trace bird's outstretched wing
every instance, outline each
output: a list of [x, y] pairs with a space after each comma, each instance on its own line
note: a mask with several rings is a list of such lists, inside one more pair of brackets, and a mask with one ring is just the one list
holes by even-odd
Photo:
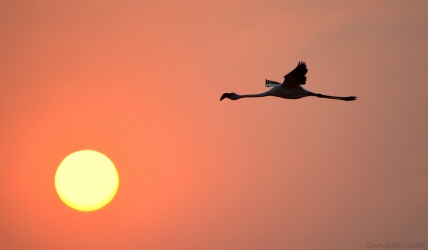
[[308, 71], [307, 66], [306, 68], [306, 63], [301, 61], [302, 62], [299, 62], [296, 68], [286, 75], [284, 77], [284, 81], [282, 85], [282, 86], [287, 87], [294, 87], [300, 85], [304, 85], [306, 82], [306, 76], [305, 76]]
[[269, 88], [270, 87], [276, 86], [281, 84], [281, 83], [266, 79], [265, 82], [265, 86]]

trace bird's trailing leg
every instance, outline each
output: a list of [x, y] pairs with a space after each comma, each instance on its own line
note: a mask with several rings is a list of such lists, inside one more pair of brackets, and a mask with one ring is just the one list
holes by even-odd
[[357, 97], [355, 96], [342, 97], [334, 96], [330, 96], [321, 94], [313, 93], [313, 95], [320, 98], [324, 98], [340, 100], [349, 101], [357, 100]]

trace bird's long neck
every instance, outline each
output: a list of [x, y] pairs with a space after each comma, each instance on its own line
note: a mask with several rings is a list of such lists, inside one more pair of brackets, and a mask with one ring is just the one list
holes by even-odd
[[255, 94], [251, 94], [239, 95], [239, 98], [243, 98], [258, 97], [262, 97], [269, 96], [271, 95], [267, 92], [262, 92], [264, 93]]

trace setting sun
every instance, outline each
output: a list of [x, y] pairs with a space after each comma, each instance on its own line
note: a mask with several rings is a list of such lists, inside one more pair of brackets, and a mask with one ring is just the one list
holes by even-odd
[[119, 183], [119, 177], [116, 169], [113, 163], [108, 157], [101, 153], [90, 150], [81, 150], [73, 153], [67, 156], [60, 164], [56, 172], [55, 179], [55, 185], [57, 193], [63, 202], [74, 209], [82, 211], [91, 211], [99, 209], [109, 203], [113, 198], [117, 191]]

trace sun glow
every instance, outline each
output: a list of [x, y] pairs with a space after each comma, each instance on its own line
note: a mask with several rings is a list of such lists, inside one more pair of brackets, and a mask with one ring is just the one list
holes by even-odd
[[84, 211], [91, 211], [99, 209], [108, 204], [114, 197], [117, 191], [119, 183], [119, 177], [116, 169], [113, 163], [108, 157], [101, 153], [90, 150], [81, 150], [73, 153], [67, 156], [60, 164], [55, 175], [55, 185], [57, 193], [62, 201], [69, 206], [77, 210]]

